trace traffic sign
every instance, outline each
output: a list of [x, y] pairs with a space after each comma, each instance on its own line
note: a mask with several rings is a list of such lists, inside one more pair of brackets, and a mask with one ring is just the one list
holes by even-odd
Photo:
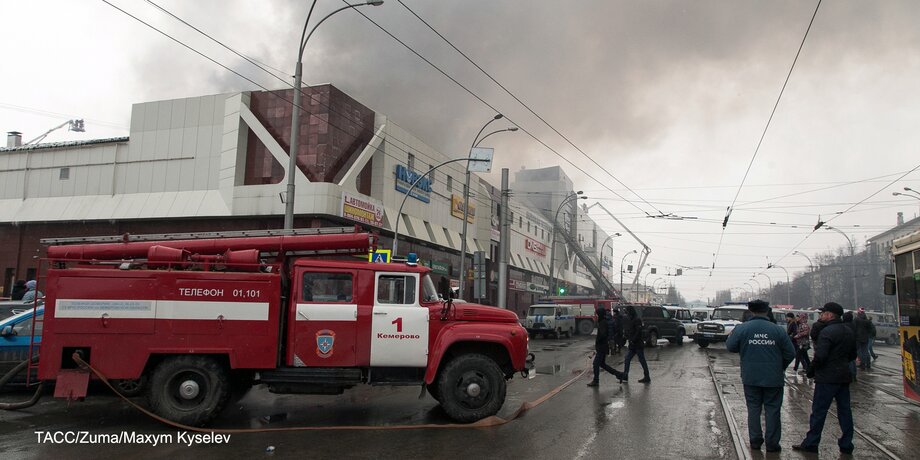
[[390, 263], [391, 259], [391, 250], [385, 249], [379, 249], [369, 253], [368, 257], [368, 261], [374, 263]]

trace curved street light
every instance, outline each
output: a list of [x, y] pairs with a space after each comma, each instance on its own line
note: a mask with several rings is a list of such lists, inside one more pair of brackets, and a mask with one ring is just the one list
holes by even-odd
[[295, 173], [297, 166], [296, 162], [299, 137], [299, 113], [301, 109], [302, 59], [305, 47], [309, 39], [319, 26], [333, 15], [344, 10], [364, 6], [381, 6], [384, 2], [380, 0], [368, 1], [364, 3], [350, 4], [337, 9], [328, 14], [323, 18], [307, 33], [307, 28], [317, 0], [314, 0], [307, 15], [299, 45], [294, 77], [294, 91], [292, 103], [292, 112], [291, 133], [289, 150], [288, 179], [286, 194], [284, 222], [284, 229], [289, 230], [293, 229], [293, 221], [295, 194]]
[[[853, 278], [852, 286], [853, 285], [854, 304], [853, 309], [855, 310], [859, 304], [858, 300], [857, 281], [855, 258], [855, 247], [849, 236], [844, 232], [838, 228], [825, 225], [826, 229], [835, 231], [845, 237], [848, 243], [850, 250], [850, 255]], [[904, 190], [913, 191], [906, 186]]]
[[751, 291], [751, 295], [750, 300], [752, 300], [756, 298], [755, 290], [753, 285], [747, 282], [746, 282], [743, 284], [749, 287]]
[[772, 264], [768, 263], [767, 269], [774, 268], [780, 268], [785, 272], [787, 280], [787, 305], [791, 305], [791, 288], [789, 274], [787, 270], [783, 267], [776, 264]]
[[753, 276], [750, 280], [757, 284], [757, 292], [755, 296], [754, 297], [755, 299], [760, 296], [760, 295], [762, 291], [762, 286], [760, 285], [758, 280], [754, 277]]
[[579, 199], [587, 199], [588, 197], [583, 195], [583, 191], [580, 190], [567, 196], [558, 206], [553, 219], [553, 225], [551, 249], [550, 258], [551, 256], [550, 265], [550, 290], [551, 294], [556, 293], [556, 278], [554, 269], [555, 267], [555, 250], [558, 215], [563, 206], [573, 201], [577, 201]]
[[623, 290], [623, 275], [624, 271], [623, 266], [625, 263], [625, 258], [631, 254], [633, 254], [637, 253], [637, 250], [633, 250], [625, 254], [621, 260], [620, 271], [620, 292], [622, 296]]
[[[466, 278], [465, 269], [466, 256], [468, 248], [467, 242], [469, 199], [469, 194], [471, 174], [467, 163], [463, 194], [463, 213], [461, 239], [460, 265], [459, 270], [460, 277], [459, 282], [459, 294], [464, 297], [464, 290]], [[474, 139], [468, 152], [468, 159], [472, 154], [472, 149], [481, 141], [480, 137], [487, 127], [493, 122], [503, 118], [502, 114], [498, 112], [494, 117], [484, 124]], [[494, 132], [486, 135], [483, 139], [494, 133]], [[506, 130], [499, 130], [495, 132], [501, 132]]]

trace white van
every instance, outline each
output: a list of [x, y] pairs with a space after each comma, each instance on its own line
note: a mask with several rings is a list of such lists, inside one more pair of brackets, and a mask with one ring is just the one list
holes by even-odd
[[532, 339], [539, 334], [543, 335], [544, 337], [551, 336], [558, 338], [563, 335], [570, 338], [575, 334], [576, 321], [573, 312], [574, 305], [554, 304], [537, 304], [529, 307], [527, 316], [523, 324]]
[[899, 333], [897, 320], [895, 314], [878, 312], [866, 311], [866, 315], [871, 319], [876, 328], [876, 340], [884, 341], [888, 345], [893, 345], [899, 343]]
[[699, 322], [693, 315], [690, 309], [684, 307], [672, 306], [664, 306], [664, 308], [668, 310], [673, 318], [678, 320], [683, 324], [684, 330], [684, 336], [689, 337], [693, 337], [697, 331], [697, 324]]

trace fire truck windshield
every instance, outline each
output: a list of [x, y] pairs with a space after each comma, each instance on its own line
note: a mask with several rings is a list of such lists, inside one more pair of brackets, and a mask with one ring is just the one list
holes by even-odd
[[422, 302], [433, 302], [439, 300], [438, 294], [434, 284], [427, 273], [421, 277]]

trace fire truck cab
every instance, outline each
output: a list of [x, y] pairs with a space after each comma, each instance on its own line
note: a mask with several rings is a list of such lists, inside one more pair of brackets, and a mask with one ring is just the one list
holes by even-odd
[[533, 367], [526, 332], [513, 312], [488, 306], [442, 302], [429, 276], [430, 269], [411, 263], [372, 263], [361, 260], [306, 257], [329, 254], [367, 254], [375, 238], [366, 233], [314, 229], [303, 234], [179, 240], [160, 240], [50, 246], [48, 252], [44, 327], [39, 364], [39, 379], [57, 381], [55, 396], [83, 397], [90, 374], [78, 364], [83, 360], [108, 379], [144, 381], [149, 405], [158, 415], [186, 425], [204, 425], [219, 413], [230, 398], [261, 382], [273, 393], [338, 394], [358, 384], [424, 385], [452, 419], [466, 423], [496, 414], [505, 400], [506, 380]]

